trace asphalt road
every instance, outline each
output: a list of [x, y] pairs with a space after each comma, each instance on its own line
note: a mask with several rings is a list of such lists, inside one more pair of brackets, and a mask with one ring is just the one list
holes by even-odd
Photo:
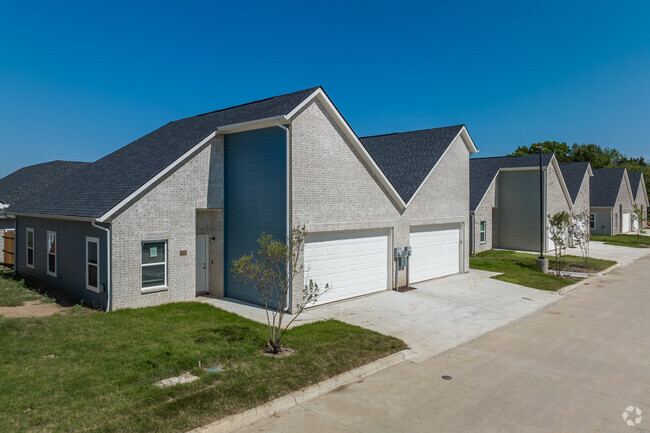
[[[535, 313], [427, 360], [416, 363], [406, 362], [371, 377], [239, 430], [237, 432], [428, 432], [650, 432], [650, 255], [629, 264], [566, 295], [562, 300]], [[623, 413], [629, 407], [633, 413], [624, 420]]]

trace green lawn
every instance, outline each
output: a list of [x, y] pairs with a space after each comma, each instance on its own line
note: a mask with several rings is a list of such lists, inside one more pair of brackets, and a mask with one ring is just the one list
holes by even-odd
[[638, 241], [636, 234], [624, 234], [612, 236], [602, 235], [597, 235], [591, 234], [591, 240], [596, 241], [600, 241], [605, 242], [605, 244], [631, 247], [640, 248], [648, 248], [650, 245], [650, 236], [640, 236]]
[[[177, 303], [143, 309], [81, 315], [65, 315], [34, 319], [0, 319], [0, 432], [61, 432], [77, 431], [100, 432], [182, 432], [239, 412], [406, 348], [403, 341], [354, 326], [331, 320], [300, 326], [288, 331], [283, 342], [297, 351], [294, 355], [281, 358], [266, 357], [261, 351], [269, 335], [265, 326], [201, 303]], [[201, 378], [196, 382], [163, 389], [152, 386], [155, 381], [176, 375], [188, 370]], [[226, 369], [223, 373], [209, 374], [198, 368], [198, 360], [205, 367], [220, 365]]]
[[46, 300], [47, 298], [34, 288], [30, 289], [23, 279], [13, 279], [12, 275], [13, 271], [4, 269], [0, 271], [0, 307], [10, 307], [23, 305], [25, 301], [36, 300]]
[[[502, 273], [491, 278], [538, 289], [551, 291], [555, 291], [572, 284], [577, 280], [560, 277], [553, 274], [543, 274], [540, 269], [536, 266], [535, 261], [539, 255], [499, 250], [491, 250], [477, 254], [470, 258], [470, 268]], [[596, 272], [607, 268], [615, 264], [615, 261], [596, 259], [589, 259], [589, 269], [582, 268], [582, 258], [574, 256], [565, 256], [565, 262], [571, 270]], [[548, 255], [550, 269], [554, 264], [554, 256]]]

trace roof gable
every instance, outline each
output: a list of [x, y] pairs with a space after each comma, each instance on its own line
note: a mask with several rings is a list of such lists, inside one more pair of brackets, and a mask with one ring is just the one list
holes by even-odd
[[24, 167], [8, 175], [0, 180], [0, 201], [6, 205], [11, 205], [26, 199], [69, 176], [78, 170], [92, 163], [87, 162], [67, 161], [58, 160]]
[[640, 172], [628, 172], [628, 177], [630, 182], [630, 186], [632, 190], [633, 194], [633, 198], [636, 202], [637, 198], [638, 192], [640, 188], [638, 187], [642, 184], [643, 174]]
[[[475, 211], [478, 207], [490, 186], [501, 169], [516, 169], [535, 168], [539, 167], [539, 154], [532, 154], [530, 155], [524, 155], [497, 157], [475, 158], [470, 158], [470, 211]], [[548, 167], [553, 159], [554, 155], [549, 153], [544, 153], [542, 159], [542, 163], [544, 167]]]
[[12, 211], [18, 213], [40, 214], [87, 218], [99, 218], [130, 196], [157, 175], [175, 162], [221, 126], [234, 125], [266, 119], [283, 117], [320, 88], [316, 87], [187, 118], [172, 122], [140, 138], [91, 164], [48, 189], [47, 194], [37, 194], [18, 204]]
[[614, 207], [616, 203], [621, 186], [626, 172], [626, 168], [602, 168], [593, 170], [594, 175], [590, 180], [590, 206], [595, 207]]
[[565, 182], [573, 204], [576, 202], [578, 195], [586, 174], [591, 173], [589, 162], [576, 162], [572, 163], [565, 163], [559, 164]]
[[463, 128], [463, 124], [454, 126], [407, 132], [364, 137], [360, 138], [361, 142], [393, 185], [403, 200], [407, 203], [411, 200], [433, 169]]

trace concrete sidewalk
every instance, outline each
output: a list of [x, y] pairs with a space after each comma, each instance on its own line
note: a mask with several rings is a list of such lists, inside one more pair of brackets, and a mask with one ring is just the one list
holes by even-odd
[[[531, 313], [561, 298], [558, 294], [525, 287], [488, 278], [496, 273], [472, 270], [466, 274], [460, 274], [413, 285], [418, 289], [404, 293], [385, 291], [355, 299], [338, 302], [308, 309], [294, 322], [294, 326], [319, 320], [334, 319], [400, 338], [407, 343], [414, 353], [412, 359], [417, 361], [426, 359]], [[264, 309], [237, 301], [226, 299], [201, 298], [202, 301], [260, 322], [266, 322]]]
[[[418, 363], [406, 362], [354, 384], [239, 430], [243, 432], [396, 432], [571, 432], [600, 431], [615, 432], [650, 431], [650, 291], [650, 257], [646, 256], [630, 265], [596, 279], [538, 312], [432, 358]], [[641, 408], [645, 415], [638, 426], [628, 427], [621, 416], [628, 406]], [[443, 375], [453, 376], [452, 380], [442, 380]]]

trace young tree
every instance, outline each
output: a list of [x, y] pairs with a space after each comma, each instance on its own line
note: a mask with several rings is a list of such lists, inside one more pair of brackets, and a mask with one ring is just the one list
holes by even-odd
[[590, 213], [588, 209], [578, 212], [571, 212], [569, 220], [569, 231], [573, 233], [574, 244], [578, 246], [581, 250], [581, 254], [583, 258], [583, 263], [585, 267], [589, 267], [589, 252], [590, 230]]
[[554, 244], [555, 256], [555, 261], [556, 275], [560, 275], [563, 253], [566, 249], [567, 243], [566, 235], [569, 224], [569, 214], [564, 210], [553, 215], [548, 215], [549, 220], [549, 224], [548, 228], [550, 237]]
[[291, 301], [289, 297], [290, 289], [295, 288], [294, 281], [303, 270], [300, 258], [303, 252], [305, 238], [307, 234], [304, 226], [294, 228], [286, 240], [278, 240], [262, 232], [258, 240], [259, 248], [256, 253], [245, 255], [233, 261], [233, 272], [235, 276], [245, 282], [255, 286], [258, 296], [265, 306], [269, 336], [267, 349], [274, 354], [282, 352], [281, 340], [286, 330], [307, 306], [316, 302], [320, 296], [330, 288], [328, 283], [323, 288], [311, 280], [305, 285], [301, 292], [301, 300], [298, 305], [294, 316], [283, 328], [283, 320], [288, 306]]
[[639, 240], [642, 233], [645, 233], [645, 227], [646, 217], [645, 212], [642, 207], [639, 206], [635, 203], [633, 206], [633, 217], [637, 224], [637, 240]]

